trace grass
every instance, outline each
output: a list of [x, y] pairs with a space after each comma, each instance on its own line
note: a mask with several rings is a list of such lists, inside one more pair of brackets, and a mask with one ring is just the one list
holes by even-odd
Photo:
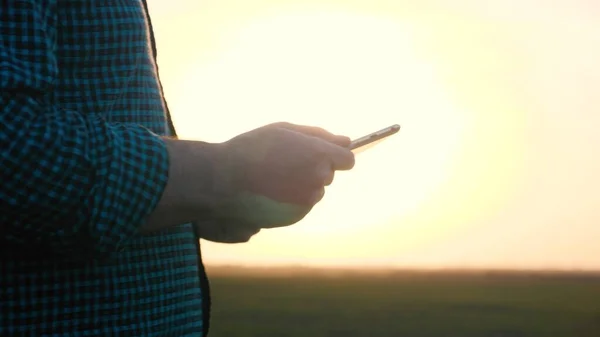
[[586, 274], [492, 272], [420, 272], [416, 271], [372, 272], [341, 271], [334, 273], [301, 269], [257, 270], [209, 267], [213, 298], [213, 317], [210, 337], [264, 336], [291, 337], [384, 337], [399, 336], [422, 337], [600, 337], [600, 275]]

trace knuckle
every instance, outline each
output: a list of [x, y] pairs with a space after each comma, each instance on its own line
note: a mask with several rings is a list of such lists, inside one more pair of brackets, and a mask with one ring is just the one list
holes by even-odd
[[334, 172], [333, 171], [332, 166], [330, 162], [326, 160], [321, 160], [318, 165], [316, 174], [319, 181], [328, 181], [332, 176]]
[[276, 122], [271, 124], [270, 125], [274, 127], [289, 127], [290, 125], [290, 123], [281, 121], [280, 122]]
[[316, 134], [317, 134], [325, 136], [330, 136], [331, 134], [326, 129], [319, 127], [312, 127], [312, 128]]
[[325, 181], [325, 185], [328, 186], [332, 184], [334, 180], [335, 176], [334, 172], [331, 172]]
[[326, 189], [322, 188], [317, 191], [316, 199], [315, 197], [316, 201], [315, 203], [316, 203], [322, 200], [325, 194], [325, 190]]

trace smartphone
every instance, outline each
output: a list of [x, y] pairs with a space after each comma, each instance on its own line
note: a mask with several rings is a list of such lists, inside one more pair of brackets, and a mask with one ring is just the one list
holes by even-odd
[[[348, 148], [353, 151], [361, 150], [361, 151], [374, 145], [378, 143], [384, 139], [396, 133], [400, 130], [400, 125], [396, 124], [378, 131], [372, 133], [368, 135], [357, 139], [352, 141]], [[366, 147], [370, 144], [371, 146]]]

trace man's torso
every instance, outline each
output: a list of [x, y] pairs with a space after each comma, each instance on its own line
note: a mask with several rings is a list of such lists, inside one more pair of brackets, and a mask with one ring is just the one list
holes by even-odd
[[[121, 251], [107, 258], [82, 261], [77, 257], [63, 259], [39, 258], [44, 254], [38, 251], [35, 258], [21, 258], [17, 255], [0, 257], [1, 320], [0, 335], [7, 336], [25, 333], [37, 336], [56, 334], [74, 336], [200, 336], [203, 330], [203, 304], [207, 308], [203, 301], [204, 271], [200, 260], [198, 239], [190, 225], [182, 225], [152, 236], [136, 238]], [[136, 123], [160, 135], [168, 134], [167, 117], [151, 48], [151, 39], [144, 3], [140, 0], [65, 0], [55, 1], [55, 33], [59, 76], [54, 86], [52, 102], [63, 108], [94, 115], [113, 123]]]

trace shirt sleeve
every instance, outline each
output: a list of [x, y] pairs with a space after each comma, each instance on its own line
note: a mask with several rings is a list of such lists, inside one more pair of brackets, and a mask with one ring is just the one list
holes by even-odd
[[110, 253], [120, 249], [131, 238], [135, 236], [139, 227], [156, 206], [168, 179], [168, 153], [164, 142], [159, 136], [140, 126], [109, 123], [96, 115], [87, 115], [64, 109], [52, 103], [53, 86], [59, 71], [55, 54], [55, 12], [51, 4], [56, 1], [15, 0], [1, 2], [0, 8], [0, 235], [7, 244], [22, 247], [37, 248], [38, 254], [56, 253], [65, 254], [91, 253], [96, 254]]

